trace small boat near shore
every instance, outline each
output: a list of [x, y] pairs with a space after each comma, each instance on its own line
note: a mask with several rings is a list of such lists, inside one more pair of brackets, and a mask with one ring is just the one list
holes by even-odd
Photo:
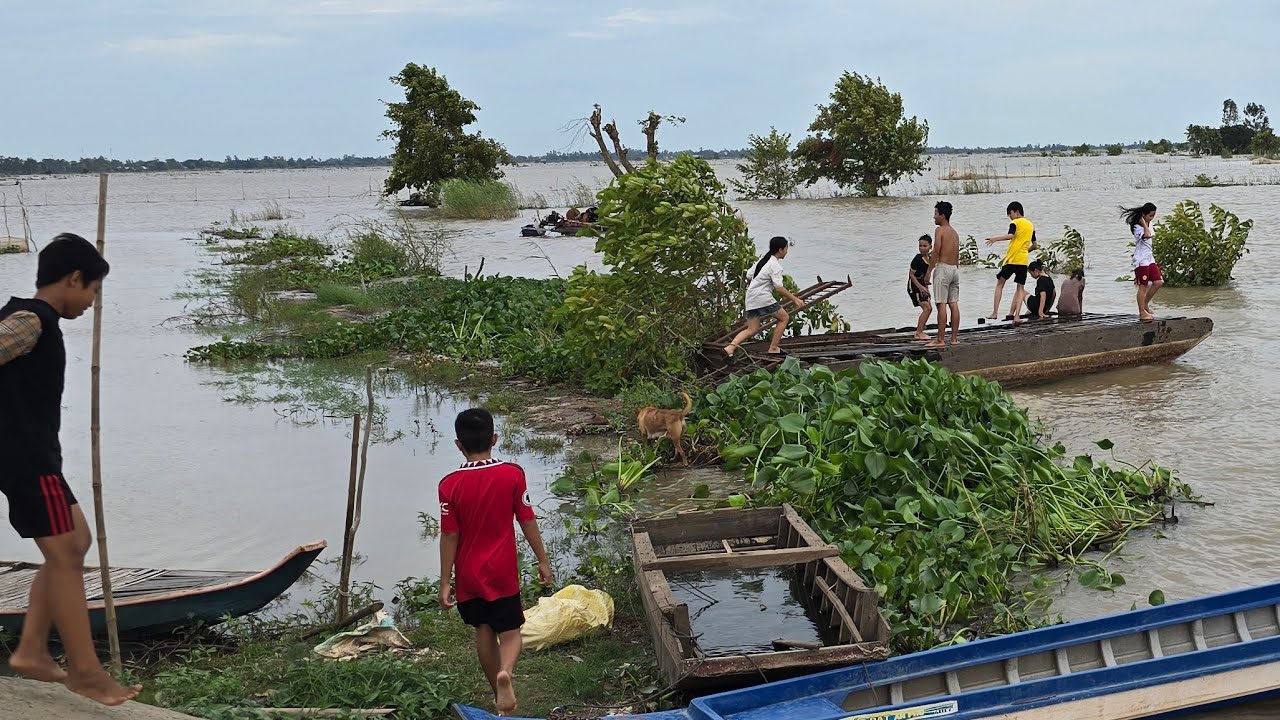
[[[239, 617], [257, 611], [281, 595], [299, 580], [327, 544], [322, 540], [297, 547], [272, 567], [259, 571], [224, 571], [133, 568], [111, 568], [111, 581], [119, 633], [139, 635], [156, 634], [195, 624], [216, 624], [227, 618]], [[40, 566], [33, 563], [0, 561], [0, 628], [15, 637], [22, 631], [31, 584]], [[107, 633], [99, 567], [85, 567], [84, 580], [92, 631], [96, 634]]]
[[[775, 679], [888, 657], [889, 626], [878, 607], [879, 598], [840, 557], [838, 547], [823, 542], [789, 505], [776, 507], [685, 512], [669, 517], [638, 521], [632, 527], [635, 573], [660, 669], [669, 684], [679, 688], [740, 686], [744, 680]], [[801, 604], [818, 631], [818, 641], [790, 642], [785, 638], [755, 637], [750, 648], [736, 648], [731, 652], [715, 652], [701, 635], [687, 604], [676, 598], [672, 588], [692, 573], [714, 571], [730, 573], [780, 568], [789, 575], [791, 596]], [[711, 598], [711, 604], [730, 601], [729, 597]], [[763, 606], [753, 614], [778, 611]], [[746, 633], [753, 636], [762, 631], [758, 626]]]
[[[650, 720], [897, 720], [944, 717], [950, 720], [1130, 720], [1173, 717], [1280, 695], [1280, 582], [1141, 610], [1021, 632], [698, 698], [683, 710], [617, 717]], [[473, 707], [454, 706], [462, 720], [488, 720], [493, 715]]]
[[[908, 327], [784, 338], [780, 346], [784, 353], [806, 364], [822, 364], [836, 371], [854, 367], [866, 360], [927, 359], [960, 374], [976, 375], [1007, 385], [1027, 384], [1111, 369], [1171, 361], [1191, 350], [1213, 331], [1211, 318], [1167, 317], [1145, 322], [1132, 315], [1086, 314], [1024, 321], [1020, 324], [993, 323], [960, 329], [959, 344], [938, 348], [913, 339], [915, 327]], [[779, 356], [766, 354], [767, 342], [746, 343], [740, 348], [751, 362], [728, 362], [722, 348], [727, 340], [721, 337], [704, 345], [703, 355], [714, 379], [781, 362]]]

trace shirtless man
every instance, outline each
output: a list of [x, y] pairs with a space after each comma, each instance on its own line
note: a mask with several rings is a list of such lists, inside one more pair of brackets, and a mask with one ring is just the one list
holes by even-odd
[[934, 219], [937, 228], [935, 233], [934, 252], [931, 259], [931, 269], [933, 296], [937, 309], [937, 337], [925, 347], [944, 347], [948, 322], [948, 307], [950, 311], [951, 344], [958, 344], [959, 310], [959, 243], [958, 234], [951, 225], [952, 205], [944, 200], [935, 204]]

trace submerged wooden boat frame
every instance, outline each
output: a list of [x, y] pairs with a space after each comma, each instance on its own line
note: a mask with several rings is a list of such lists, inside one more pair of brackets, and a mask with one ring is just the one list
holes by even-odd
[[[183, 626], [216, 624], [229, 617], [238, 617], [257, 611], [281, 595], [301, 577], [327, 544], [322, 540], [297, 547], [276, 564], [262, 571], [221, 571], [132, 568], [112, 568], [111, 573], [118, 628], [120, 633], [153, 634], [171, 631]], [[20, 633], [25, 618], [30, 585], [40, 564], [21, 562], [0, 562], [0, 628], [15, 636]], [[99, 567], [85, 567], [84, 578], [92, 632], [105, 635], [106, 625]]]
[[[684, 688], [731, 684], [746, 678], [775, 678], [888, 657], [889, 626], [878, 610], [878, 596], [840, 559], [838, 548], [825, 542], [786, 504], [772, 508], [699, 511], [634, 523], [632, 535], [636, 575], [660, 669], [670, 684]], [[811, 648], [711, 657], [703, 653], [691, 623], [688, 607], [674, 598], [666, 573], [773, 567], [794, 566], [799, 587], [814, 616], [824, 622], [839, 644]], [[774, 638], [762, 638], [764, 644]]]
[[[866, 360], [928, 359], [960, 374], [976, 375], [1007, 385], [1025, 384], [1118, 368], [1171, 361], [1188, 352], [1212, 332], [1214, 322], [1209, 318], [1172, 317], [1143, 322], [1130, 315], [1087, 314], [1079, 316], [1054, 316], [1045, 320], [1029, 320], [1019, 325], [996, 323], [960, 329], [960, 344], [937, 348], [913, 339], [914, 327], [784, 338], [781, 344], [782, 351], [806, 364], [821, 364], [837, 371], [855, 366]], [[704, 357], [712, 371], [708, 377], [717, 380], [737, 372], [772, 366], [781, 361], [777, 356], [766, 355], [767, 342], [746, 343], [740, 349], [751, 361], [727, 362], [720, 338], [704, 346]]]

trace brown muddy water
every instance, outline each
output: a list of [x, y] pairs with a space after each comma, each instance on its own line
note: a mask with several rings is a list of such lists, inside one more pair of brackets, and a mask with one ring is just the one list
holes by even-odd
[[[1132, 286], [1113, 280], [1128, 272], [1127, 232], [1117, 217], [1117, 205], [1154, 201], [1163, 213], [1184, 198], [1218, 203], [1257, 223], [1231, 286], [1213, 289], [1163, 289], [1153, 304], [1160, 315], [1205, 315], [1216, 321], [1213, 335], [1178, 362], [1076, 378], [1014, 392], [1071, 449], [1088, 452], [1097, 438], [1114, 440], [1118, 457], [1138, 464], [1152, 458], [1176, 468], [1215, 508], [1179, 507], [1180, 524], [1136, 537], [1113, 565], [1129, 582], [1112, 594], [1068, 586], [1054, 606], [1067, 619], [1122, 611], [1160, 587], [1171, 601], [1276, 580], [1272, 549], [1279, 525], [1275, 475], [1280, 456], [1273, 429], [1280, 424], [1280, 376], [1275, 371], [1280, 345], [1274, 321], [1280, 288], [1275, 282], [1280, 187], [1270, 184], [1206, 188], [1167, 187], [1205, 173], [1222, 181], [1280, 183], [1280, 166], [1253, 166], [1245, 159], [1228, 160], [1128, 155], [1115, 158], [1063, 158], [1058, 177], [1001, 178], [1000, 193], [964, 195], [937, 174], [967, 159], [937, 158], [928, 176], [892, 189], [898, 196], [878, 199], [820, 199], [832, 190], [821, 185], [808, 191], [812, 199], [738, 204], [760, 245], [777, 233], [797, 240], [784, 266], [802, 285], [816, 275], [852, 278], [853, 286], [835, 301], [857, 329], [906, 324], [916, 316], [905, 294], [905, 275], [918, 235], [932, 231], [931, 207], [939, 198], [953, 202], [959, 234], [981, 237], [1004, 232], [1006, 203], [1019, 199], [1046, 241], [1070, 224], [1085, 235], [1088, 255], [1086, 309], [1097, 312], [1133, 312]], [[118, 564], [226, 568], [263, 567], [298, 543], [322, 537], [340, 545], [350, 438], [347, 424], [273, 405], [232, 403], [234, 372], [184, 363], [183, 351], [207, 339], [176, 324], [192, 272], [209, 267], [210, 256], [192, 237], [211, 222], [259, 209], [270, 198], [295, 215], [285, 222], [304, 231], [327, 232], [353, 217], [386, 217], [375, 196], [386, 171], [377, 169], [196, 173], [112, 177], [107, 250], [114, 267], [105, 290], [102, 444], [112, 561]], [[417, 512], [436, 514], [435, 482], [460, 461], [448, 436], [452, 416], [466, 401], [426, 390], [390, 387], [380, 392], [389, 431], [403, 437], [371, 448], [368, 487], [358, 549], [368, 558], [357, 575], [388, 590], [401, 577], [437, 572], [435, 546], [420, 537]], [[448, 273], [485, 262], [485, 272], [541, 277], [567, 274], [576, 263], [600, 267], [589, 238], [519, 238], [518, 227], [539, 214], [528, 210], [516, 221], [447, 223], [458, 234]], [[80, 497], [89, 500], [88, 405], [91, 318], [65, 324], [70, 358], [63, 433], [68, 479]], [[43, 177], [23, 180], [36, 241], [66, 230], [93, 237], [96, 177]], [[507, 177], [521, 189], [561, 203], [574, 183], [602, 186], [608, 171], [596, 163], [513, 167]], [[962, 272], [962, 317], [966, 327], [991, 310], [993, 271], [966, 267]], [[27, 294], [34, 274], [35, 256], [0, 255], [0, 294]], [[542, 500], [562, 461], [518, 452], [505, 455], [526, 467], [534, 494]], [[1045, 158], [967, 158], [1007, 175], [1034, 174], [1049, 166]], [[30, 559], [34, 549], [11, 533], [0, 533], [0, 558]], [[689, 484], [674, 473], [662, 478], [672, 497], [683, 497]], [[11, 224], [17, 219], [11, 192], [5, 198]], [[713, 478], [713, 488], [730, 487], [733, 478]], [[732, 175], [732, 162], [717, 162], [721, 174]]]

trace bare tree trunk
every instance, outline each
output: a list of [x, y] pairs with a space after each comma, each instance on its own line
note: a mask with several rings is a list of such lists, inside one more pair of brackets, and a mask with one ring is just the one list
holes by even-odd
[[650, 162], [656, 162], [658, 154], [658, 146], [656, 138], [656, 132], [662, 121], [662, 117], [658, 115], [654, 112], [650, 111], [647, 119], [643, 124], [644, 131], [647, 141], [647, 154]]
[[596, 140], [602, 157], [615, 177], [621, 177], [624, 173], [612, 156], [605, 142], [602, 130], [602, 111], [598, 104], [594, 106], [594, 110], [589, 119], [591, 136]]
[[627, 173], [635, 172], [635, 169], [629, 161], [628, 156], [628, 150], [622, 145], [616, 123], [612, 121], [602, 127], [604, 131], [612, 141], [619, 161]]

